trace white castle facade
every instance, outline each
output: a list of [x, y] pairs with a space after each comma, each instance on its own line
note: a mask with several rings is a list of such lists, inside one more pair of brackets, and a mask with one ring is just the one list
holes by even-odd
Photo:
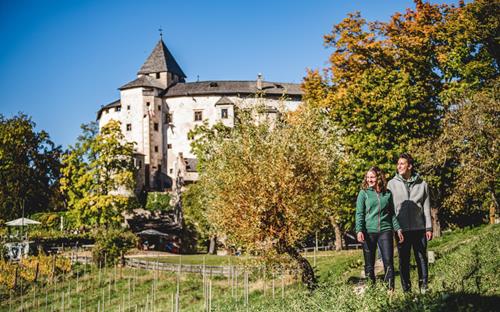
[[100, 128], [112, 119], [120, 122], [126, 140], [135, 143], [135, 157], [137, 172], [137, 191], [164, 191], [170, 189], [180, 175], [185, 183], [197, 181], [196, 160], [190, 148], [189, 131], [206, 121], [211, 126], [220, 121], [229, 127], [234, 125], [235, 109], [255, 104], [258, 93], [264, 102], [268, 114], [277, 114], [280, 109], [295, 110], [302, 100], [302, 92], [299, 84], [267, 82], [262, 80], [260, 75], [254, 81], [211, 81], [185, 82], [186, 76], [161, 38], [150, 55], [140, 69], [136, 79], [120, 87], [120, 99], [100, 108], [97, 114], [97, 118]]

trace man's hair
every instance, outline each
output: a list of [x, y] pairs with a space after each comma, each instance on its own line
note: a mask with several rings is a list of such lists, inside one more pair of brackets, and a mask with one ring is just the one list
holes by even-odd
[[414, 160], [412, 156], [408, 153], [401, 153], [398, 158], [398, 160], [402, 158], [402, 159], [406, 159], [408, 163], [408, 164], [413, 166], [414, 164]]

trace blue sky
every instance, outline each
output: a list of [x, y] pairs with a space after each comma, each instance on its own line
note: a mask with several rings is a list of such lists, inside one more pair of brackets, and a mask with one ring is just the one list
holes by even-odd
[[65, 147], [73, 143], [80, 132], [80, 124], [94, 120], [99, 107], [119, 98], [118, 87], [134, 79], [137, 72], [159, 39], [159, 27], [163, 29], [164, 41], [187, 76], [187, 81], [206, 80], [253, 80], [261, 72], [268, 81], [291, 82], [301, 83], [307, 68], [323, 68], [331, 51], [324, 48], [322, 36], [350, 12], [359, 11], [369, 20], [386, 20], [395, 12], [414, 6], [413, 1], [399, 0], [364, 1], [356, 0], [239, 0], [216, 1], [196, 0], [89, 1], [63, 0], [56, 1], [0, 0], [0, 113], [8, 117], [20, 112], [31, 115], [39, 130], [46, 130], [54, 142]]

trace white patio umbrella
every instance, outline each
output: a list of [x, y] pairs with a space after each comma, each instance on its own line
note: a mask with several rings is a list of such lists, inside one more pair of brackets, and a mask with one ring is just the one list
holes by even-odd
[[152, 229], [149, 229], [136, 233], [136, 235], [142, 235], [159, 236], [169, 236], [171, 235]]
[[8, 226], [17, 226], [32, 225], [36, 225], [41, 224], [40, 222], [26, 218], [20, 218], [4, 223]]

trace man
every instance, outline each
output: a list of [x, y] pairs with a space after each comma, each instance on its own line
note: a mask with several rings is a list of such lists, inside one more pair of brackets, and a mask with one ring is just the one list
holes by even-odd
[[388, 186], [393, 195], [395, 211], [400, 225], [403, 231], [404, 241], [398, 244], [399, 262], [399, 267], [403, 292], [411, 292], [410, 269], [410, 263], [411, 249], [413, 249], [418, 270], [420, 292], [424, 293], [427, 289], [428, 277], [427, 241], [432, 239], [432, 227], [430, 211], [430, 199], [427, 185], [413, 169], [413, 158], [408, 153], [404, 153], [399, 156], [397, 164], [397, 173], [395, 177], [389, 181]]

